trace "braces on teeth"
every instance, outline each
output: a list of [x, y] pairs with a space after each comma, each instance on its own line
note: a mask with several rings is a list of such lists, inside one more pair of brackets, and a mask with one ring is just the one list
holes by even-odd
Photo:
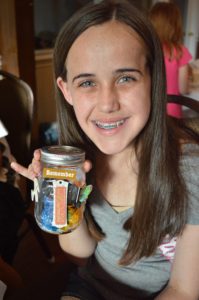
[[111, 129], [116, 128], [123, 124], [124, 122], [124, 120], [120, 120], [120, 121], [112, 123], [102, 123], [98, 121], [96, 121], [96, 125], [100, 128], [105, 129]]

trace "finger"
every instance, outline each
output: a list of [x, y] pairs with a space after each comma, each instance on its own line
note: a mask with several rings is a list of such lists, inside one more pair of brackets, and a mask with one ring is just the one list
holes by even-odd
[[28, 166], [31, 167], [32, 167], [33, 172], [37, 174], [38, 175], [42, 174], [41, 173], [41, 165], [40, 161], [41, 157], [41, 149], [36, 149], [33, 154], [32, 164]]
[[86, 160], [83, 165], [83, 168], [86, 173], [87, 173], [91, 170], [92, 166], [92, 165], [91, 161], [87, 160]]
[[39, 161], [41, 158], [41, 149], [37, 149], [34, 151], [33, 158], [34, 160]]
[[30, 171], [31, 170], [38, 175], [42, 174], [41, 173], [41, 165], [40, 161], [38, 161], [34, 159], [33, 158], [32, 164], [28, 167], [30, 167]]
[[11, 168], [21, 175], [31, 180], [35, 180], [34, 179], [36, 176], [35, 172], [33, 170], [29, 168], [29, 169], [24, 167], [16, 162], [12, 162], [11, 164]]

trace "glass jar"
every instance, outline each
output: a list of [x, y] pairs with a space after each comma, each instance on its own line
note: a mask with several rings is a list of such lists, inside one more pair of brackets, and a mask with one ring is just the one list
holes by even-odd
[[83, 163], [85, 160], [85, 152], [79, 148], [67, 146], [49, 146], [41, 148], [41, 175], [36, 178], [34, 182], [34, 191], [32, 191], [32, 198], [35, 198], [35, 209], [34, 209], [36, 221], [41, 229], [47, 232], [55, 234], [60, 234], [72, 231], [79, 225], [83, 217], [84, 204], [84, 200], [81, 195], [84, 188], [85, 180], [85, 174], [82, 167]]

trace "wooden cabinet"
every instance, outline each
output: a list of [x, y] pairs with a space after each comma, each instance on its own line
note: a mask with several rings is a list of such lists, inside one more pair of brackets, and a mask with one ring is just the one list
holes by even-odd
[[0, 3], [0, 53], [2, 57], [2, 67], [4, 70], [14, 74], [20, 77], [29, 84], [35, 93], [35, 77], [34, 54], [34, 34], [33, 11], [33, 1], [29, 0], [1, 0]]
[[19, 74], [18, 63], [18, 54], [17, 43], [15, 25], [15, 18], [14, 1], [12, 0], [4, 0], [0, 1], [0, 52], [2, 63], [1, 67], [5, 70], [9, 71], [9, 70], [13, 72], [16, 76], [17, 75]]
[[37, 109], [37, 115], [38, 123], [53, 122], [56, 120], [56, 109], [54, 93], [53, 69], [52, 62], [52, 49], [44, 49], [42, 50], [35, 50], [35, 61], [36, 83], [36, 87]]

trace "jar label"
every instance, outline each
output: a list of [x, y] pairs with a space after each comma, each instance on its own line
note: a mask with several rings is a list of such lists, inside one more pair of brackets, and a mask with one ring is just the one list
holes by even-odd
[[54, 195], [54, 202], [53, 221], [53, 225], [57, 227], [62, 227], [67, 225], [67, 202], [68, 186], [68, 182], [62, 181], [55, 181], [54, 183], [53, 181]]
[[72, 179], [72, 181], [76, 179], [76, 170], [69, 169], [65, 170], [66, 169], [50, 168], [44, 168], [43, 171], [43, 176], [44, 178], [61, 179], [71, 181]]

